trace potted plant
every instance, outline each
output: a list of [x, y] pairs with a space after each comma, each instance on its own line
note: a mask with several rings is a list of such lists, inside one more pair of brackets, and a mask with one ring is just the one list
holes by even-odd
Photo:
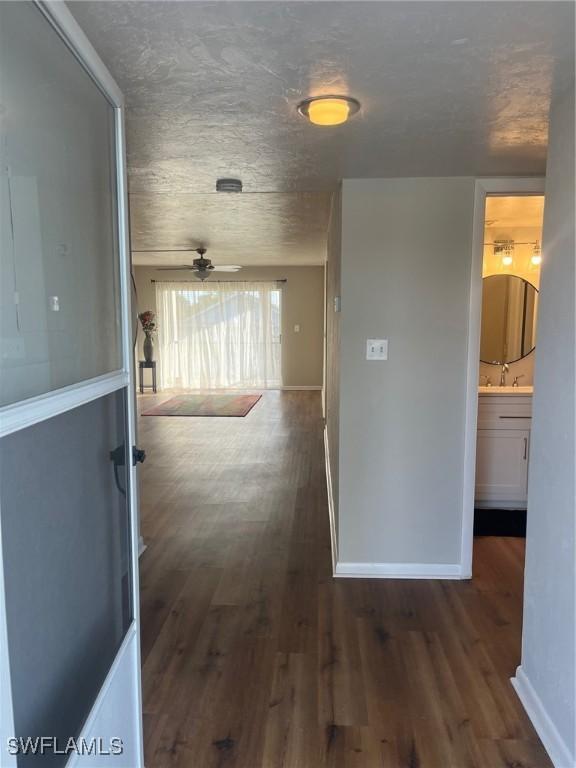
[[154, 357], [153, 334], [156, 332], [157, 328], [155, 317], [155, 313], [150, 310], [147, 310], [138, 315], [143, 330], [145, 334], [145, 339], [143, 345], [144, 358], [146, 362], [152, 362]]

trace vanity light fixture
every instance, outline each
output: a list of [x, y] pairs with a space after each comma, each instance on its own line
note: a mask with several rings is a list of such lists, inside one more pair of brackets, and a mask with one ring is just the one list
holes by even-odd
[[501, 258], [502, 265], [508, 267], [513, 264], [514, 240], [498, 240], [494, 242], [494, 255], [502, 257]]
[[358, 112], [360, 108], [360, 103], [355, 99], [351, 97], [338, 95], [324, 95], [326, 96], [311, 97], [299, 103], [298, 108], [299, 114], [306, 118], [313, 124], [323, 126], [332, 126], [344, 123], [352, 116]]
[[540, 244], [537, 240], [534, 245], [533, 253], [531, 257], [531, 261], [532, 265], [536, 266], [540, 265], [542, 261], [541, 248]]

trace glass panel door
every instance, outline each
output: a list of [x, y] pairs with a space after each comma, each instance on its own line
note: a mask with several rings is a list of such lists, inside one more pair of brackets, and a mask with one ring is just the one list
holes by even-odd
[[0, 30], [1, 113], [0, 118], [2, 232], [0, 314], [0, 406], [122, 369], [115, 146], [114, 139], [115, 109], [33, 2], [2, 4]]
[[142, 768], [142, 745], [140, 692], [136, 474], [133, 465], [134, 411], [126, 218], [122, 96], [62, 3], [0, 3], [0, 536], [0, 680], [10, 682], [0, 693], [0, 766], [7, 768], [16, 766]]
[[[0, 501], [9, 652], [16, 737], [24, 738], [48, 735], [56, 737], [61, 747], [69, 737], [79, 735], [133, 618], [131, 584], [129, 481], [125, 458], [126, 422], [125, 390], [115, 392], [0, 439]], [[63, 766], [66, 760], [54, 750], [47, 750], [42, 766]], [[34, 755], [22, 755], [20, 765], [34, 764]]]

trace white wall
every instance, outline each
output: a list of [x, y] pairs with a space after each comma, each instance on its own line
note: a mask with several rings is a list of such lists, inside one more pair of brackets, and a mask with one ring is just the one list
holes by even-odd
[[575, 481], [575, 342], [574, 127], [574, 88], [552, 108], [546, 186], [541, 284], [530, 463], [522, 662], [517, 678], [518, 690], [557, 768], [567, 768], [576, 764], [575, 726], [575, 522], [576, 504]]
[[[432, 564], [429, 572], [456, 574], [460, 559], [468, 315], [474, 182], [472, 178], [344, 180], [342, 195], [342, 280], [339, 493], [339, 559], [341, 563], [386, 564]], [[366, 338], [388, 338], [390, 358], [385, 362], [370, 362], [365, 360]]]

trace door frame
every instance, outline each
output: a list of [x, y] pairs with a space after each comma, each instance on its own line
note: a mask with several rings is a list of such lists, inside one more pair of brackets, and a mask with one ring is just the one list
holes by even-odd
[[[0, 437], [7, 435], [65, 412], [122, 389], [126, 389], [127, 446], [135, 445], [136, 438], [135, 372], [132, 333], [131, 280], [125, 135], [125, 105], [122, 93], [90, 42], [64, 3], [56, 0], [34, 0], [34, 4], [61, 38], [107, 99], [114, 111], [119, 277], [119, 293], [121, 324], [122, 364], [118, 370], [0, 408]], [[133, 619], [85, 723], [79, 738], [102, 724], [102, 705], [105, 699], [108, 707], [116, 691], [130, 682], [134, 721], [131, 726], [136, 742], [134, 746], [136, 763], [132, 768], [140, 768], [144, 765], [143, 744], [140, 644], [138, 487], [136, 469], [130, 461], [129, 494], [131, 581]], [[14, 724], [6, 623], [3, 558], [0, 545], [0, 702], [2, 717], [0, 731], [3, 765], [9, 768], [16, 765], [16, 757], [7, 754], [5, 737], [14, 735]], [[73, 754], [67, 765], [84, 765], [87, 759]], [[115, 711], [120, 717], [125, 707], [125, 701], [117, 702]], [[119, 672], [124, 676], [113, 686]]]
[[476, 179], [475, 187], [472, 244], [472, 258], [470, 282], [467, 348], [467, 365], [465, 407], [464, 463], [463, 486], [463, 507], [461, 541], [461, 579], [472, 578], [474, 509], [475, 495], [476, 443], [478, 399], [478, 384], [480, 365], [480, 350], [482, 295], [482, 271], [486, 197], [491, 196], [523, 196], [543, 195], [545, 191], [545, 177], [501, 177]]

